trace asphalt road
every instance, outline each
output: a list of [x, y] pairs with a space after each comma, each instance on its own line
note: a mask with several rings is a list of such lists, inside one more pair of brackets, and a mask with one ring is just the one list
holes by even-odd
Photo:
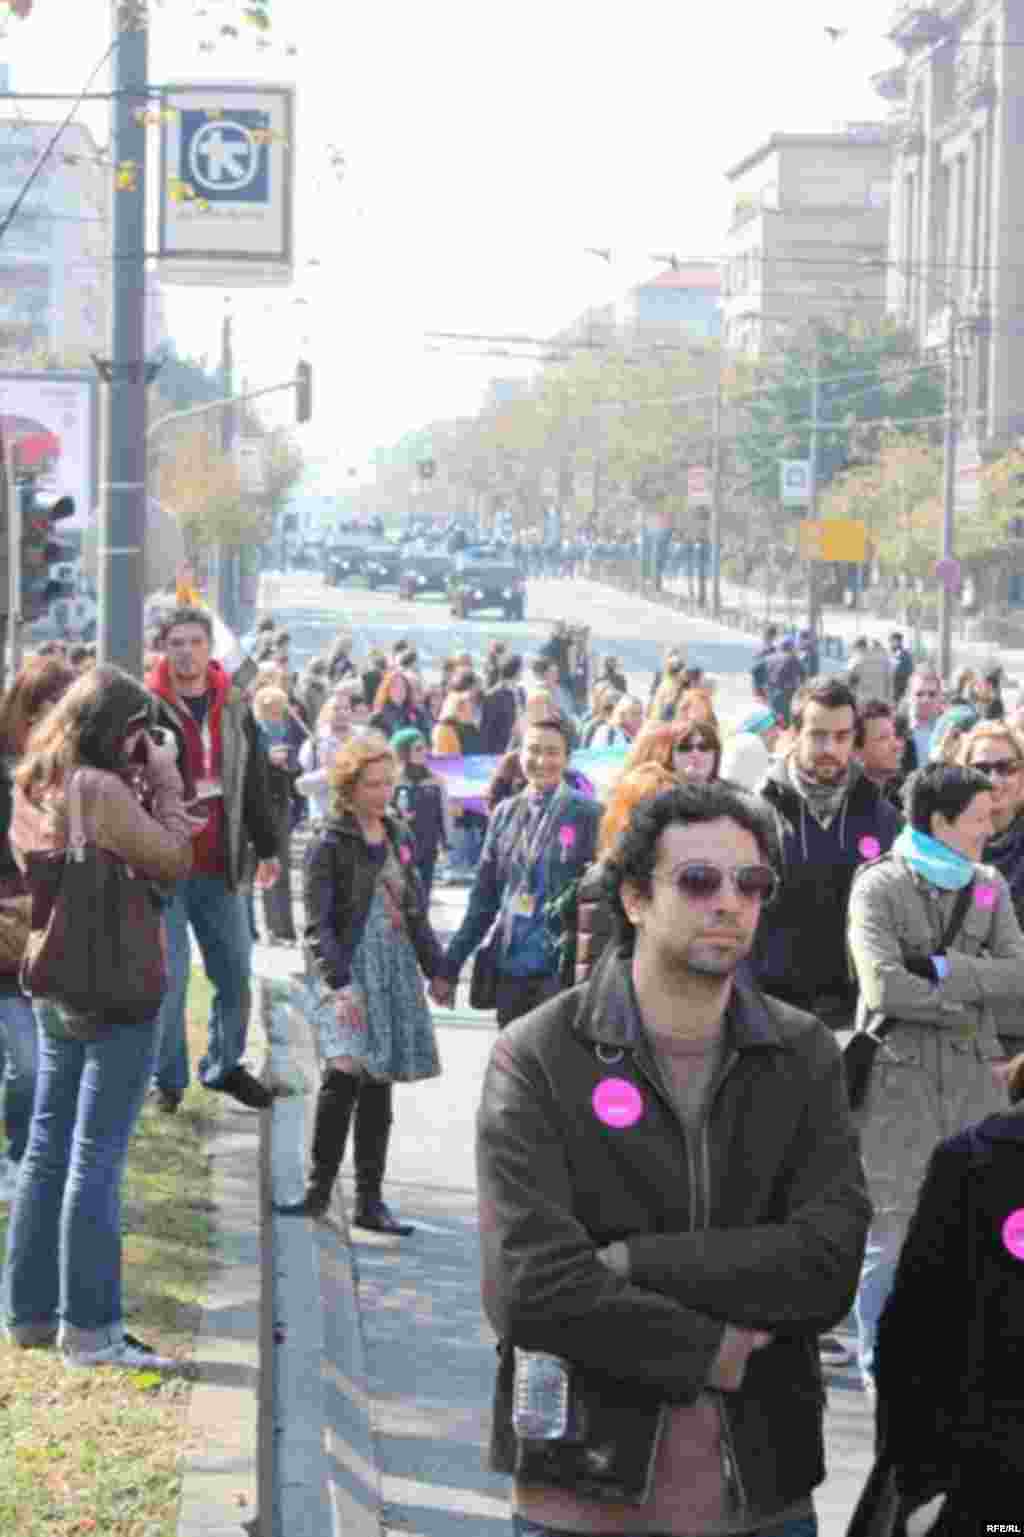
[[527, 597], [528, 618], [521, 622], [506, 622], [497, 614], [454, 620], [443, 597], [431, 595], [404, 603], [393, 590], [369, 592], [361, 582], [342, 588], [327, 587], [319, 573], [302, 571], [285, 575], [270, 573], [263, 578], [264, 607], [291, 633], [293, 667], [329, 649], [340, 626], [348, 625], [355, 634], [354, 655], [358, 661], [373, 644], [389, 650], [400, 637], [408, 638], [416, 647], [425, 676], [437, 675], [444, 657], [463, 648], [482, 660], [490, 638], [499, 637], [528, 661], [550, 635], [557, 620], [591, 626], [592, 648], [598, 657], [611, 653], [620, 657], [632, 688], [646, 698], [650, 680], [669, 644], [682, 646], [690, 664], [702, 666], [719, 684], [719, 715], [726, 723], [742, 712], [749, 697], [748, 672], [754, 645], [749, 638], [710, 621], [687, 618], [659, 606], [582, 579], [531, 581]]

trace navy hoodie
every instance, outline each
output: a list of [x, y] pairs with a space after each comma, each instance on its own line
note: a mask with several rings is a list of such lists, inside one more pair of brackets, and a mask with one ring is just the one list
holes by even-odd
[[847, 959], [846, 930], [848, 898], [854, 874], [860, 865], [888, 851], [900, 827], [900, 816], [853, 764], [850, 786], [838, 812], [827, 829], [822, 827], [790, 780], [787, 761], [781, 763], [766, 777], [758, 792], [775, 813], [782, 851], [782, 879], [778, 898], [762, 914], [750, 963], [758, 983], [767, 994], [820, 1015], [837, 1029], [851, 1025], [857, 990]]

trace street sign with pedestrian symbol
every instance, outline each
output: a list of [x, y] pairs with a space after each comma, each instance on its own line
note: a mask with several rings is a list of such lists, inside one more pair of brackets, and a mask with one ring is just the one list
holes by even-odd
[[166, 86], [163, 91], [159, 240], [161, 278], [171, 282], [255, 286], [292, 281], [293, 92], [289, 86], [203, 85]]

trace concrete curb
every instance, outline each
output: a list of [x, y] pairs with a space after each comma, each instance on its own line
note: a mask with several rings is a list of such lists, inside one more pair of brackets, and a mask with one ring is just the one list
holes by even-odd
[[[202, 1308], [194, 1358], [200, 1377], [192, 1387], [187, 1418], [177, 1537], [236, 1537], [243, 1531], [254, 1537], [270, 1537], [270, 1529], [263, 1524], [258, 1458], [262, 1385], [260, 1339], [262, 1279], [260, 1181], [253, 1176], [259, 1166], [268, 1116], [240, 1108], [226, 1108], [206, 1145], [212, 1172], [212, 1200], [215, 1211], [214, 1269]], [[263, 1048], [260, 1006], [253, 1009], [252, 1044], [257, 1053]]]
[[[268, 1216], [268, 1249], [272, 1252], [273, 1374], [273, 1429], [274, 1525], [260, 1537], [342, 1537], [380, 1537], [381, 1486], [358, 1298], [358, 1276], [338, 1185], [326, 1222]], [[270, 1171], [274, 1198], [289, 1200], [301, 1195], [319, 1074], [315, 1045], [302, 1002], [302, 987], [276, 983], [267, 987], [267, 1029], [271, 1044], [271, 1069], [274, 1076], [307, 1091], [276, 1103], [273, 1114]]]

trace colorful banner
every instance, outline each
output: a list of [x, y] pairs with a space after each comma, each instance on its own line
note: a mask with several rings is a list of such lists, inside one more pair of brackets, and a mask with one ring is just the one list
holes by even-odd
[[[463, 757], [453, 756], [430, 756], [427, 761], [431, 770], [445, 782], [450, 798], [472, 805], [471, 809], [483, 809], [483, 796], [501, 760], [499, 756], [476, 755]], [[628, 751], [625, 747], [601, 749], [583, 749], [573, 754], [569, 765], [591, 781], [596, 798], [603, 800], [612, 784], [622, 771]]]

